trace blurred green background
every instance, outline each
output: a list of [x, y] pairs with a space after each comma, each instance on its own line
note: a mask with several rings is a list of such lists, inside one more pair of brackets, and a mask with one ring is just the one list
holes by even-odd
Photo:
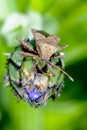
[[[38, 0], [40, 1], [34, 0], [0, 0], [0, 130], [57, 130], [87, 130], [87, 1], [85, 0], [47, 0]], [[12, 51], [17, 44], [16, 37], [19, 36], [23, 38], [26, 37], [32, 37], [30, 31], [32, 27], [38, 29], [43, 30], [52, 34], [56, 34], [57, 36], [61, 37], [60, 45], [64, 45], [65, 43], [69, 44], [69, 48], [65, 49], [64, 51], [66, 54], [66, 58], [64, 59], [65, 63], [65, 68], [68, 73], [76, 80], [72, 83], [66, 76], [65, 79], [65, 86], [63, 89], [61, 96], [54, 101], [50, 100], [45, 107], [35, 109], [31, 107], [27, 104], [22, 101], [18, 103], [12, 92], [10, 88], [4, 88], [4, 84], [3, 77], [5, 73], [6, 69], [5, 68], [6, 58], [3, 54], [4, 52], [8, 52]]]

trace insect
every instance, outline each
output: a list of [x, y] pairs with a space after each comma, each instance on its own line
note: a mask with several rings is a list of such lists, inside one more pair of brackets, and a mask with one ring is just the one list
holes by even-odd
[[7, 66], [7, 72], [5, 78], [7, 86], [9, 86], [10, 85], [15, 94], [18, 99], [21, 99], [28, 103], [32, 106], [36, 107], [40, 106], [45, 105], [49, 98], [55, 99], [61, 92], [64, 85], [64, 80], [63, 82], [64, 76], [64, 74], [68, 76], [71, 81], [73, 81], [73, 78], [66, 72], [65, 72], [62, 60], [65, 56], [66, 55], [62, 55], [59, 51], [60, 51], [65, 48], [69, 46], [68, 45], [60, 46], [56, 44], [59, 43], [60, 39], [57, 36], [51, 35], [45, 32], [33, 29], [32, 28], [32, 32], [34, 36], [34, 39], [30, 40], [29, 39], [25, 40], [22, 39], [18, 37], [17, 39], [20, 43], [20, 45], [15, 48], [15, 49], [10, 55], [8, 59]]
[[[27, 47], [27, 44], [22, 39], [18, 38], [17, 39], [24, 47], [25, 48], [32, 51], [34, 53], [36, 54], [34, 54], [23, 52], [19, 53], [24, 57], [30, 56], [31, 57], [36, 58], [37, 62], [34, 64], [37, 65], [39, 61], [40, 60], [41, 60], [45, 62], [53, 75], [55, 75], [52, 69], [52, 67], [53, 67], [57, 68], [70, 78], [71, 81], [73, 81], [73, 78], [66, 72], [61, 68], [60, 67], [55, 65], [50, 62], [50, 59], [54, 59], [63, 58], [64, 56], [65, 55], [60, 56], [62, 55], [55, 56], [51, 56], [58, 51], [59, 51], [67, 47], [68, 47], [68, 45], [60, 46], [57, 45], [57, 44], [60, 40], [61, 39], [53, 35], [49, 35], [48, 33], [43, 32], [33, 29], [32, 28], [32, 32], [34, 36], [36, 44], [36, 50], [35, 50], [30, 46], [28, 45]], [[44, 33], [45, 35], [42, 34]]]

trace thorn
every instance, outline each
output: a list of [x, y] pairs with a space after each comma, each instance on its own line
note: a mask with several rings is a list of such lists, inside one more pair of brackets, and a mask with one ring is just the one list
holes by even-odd
[[4, 86], [5, 88], [9, 86], [11, 84], [8, 82], [6, 82]]
[[12, 53], [4, 53], [4, 55], [8, 57], [9, 59], [11, 55], [11, 54]]

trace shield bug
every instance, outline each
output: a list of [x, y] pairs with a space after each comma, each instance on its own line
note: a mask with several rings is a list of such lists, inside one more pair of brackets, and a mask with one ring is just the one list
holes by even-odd
[[73, 81], [72, 77], [66, 72], [65, 73], [64, 67], [62, 62], [62, 58], [66, 57], [64, 56], [66, 55], [62, 55], [59, 51], [67, 47], [68, 47], [68, 45], [60, 46], [56, 44], [59, 43], [60, 39], [57, 36], [51, 35], [45, 32], [33, 29], [32, 28], [32, 32], [34, 36], [34, 39], [30, 40], [29, 39], [25, 40], [18, 38], [17, 39], [20, 43], [20, 45], [16, 47], [14, 51], [11, 54], [8, 59], [7, 68], [7, 72], [5, 77], [6, 81], [6, 83], [9, 83], [13, 90], [15, 94], [18, 98], [23, 100], [28, 103], [30, 103], [30, 105], [36, 107], [44, 105], [48, 100], [50, 97], [54, 99], [59, 95], [62, 89], [63, 85], [63, 80], [64, 74], [66, 75]]

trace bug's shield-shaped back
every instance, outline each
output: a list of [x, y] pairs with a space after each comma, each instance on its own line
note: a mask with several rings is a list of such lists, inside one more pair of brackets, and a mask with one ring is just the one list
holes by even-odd
[[37, 50], [42, 60], [43, 59], [49, 60], [52, 55], [58, 50], [57, 47], [53, 46], [54, 45], [49, 44], [44, 40], [40, 40], [36, 41], [37, 46]]
[[57, 45], [57, 44], [60, 40], [61, 39], [53, 35], [51, 35], [42, 31], [37, 30], [33, 29], [32, 28], [32, 32], [34, 36], [36, 44], [36, 48], [41, 58], [44, 59], [49, 60], [52, 55], [59, 49]]

